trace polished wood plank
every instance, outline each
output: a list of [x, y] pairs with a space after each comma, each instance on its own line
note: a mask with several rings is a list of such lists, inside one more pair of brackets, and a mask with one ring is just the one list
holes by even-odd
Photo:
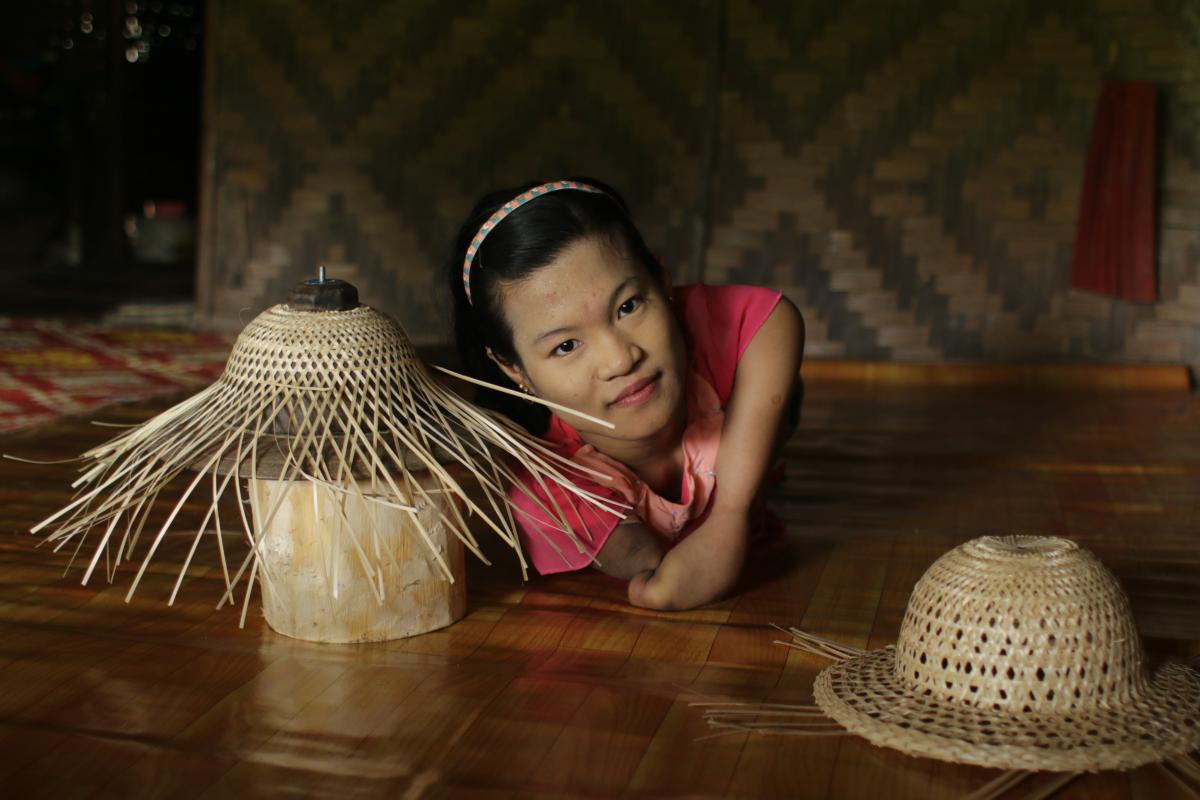
[[[406, 640], [369, 645], [322, 645], [280, 637], [265, 626], [255, 600], [243, 630], [235, 608], [214, 609], [222, 585], [212, 548], [202, 549], [174, 608], [164, 603], [203, 509], [190, 502], [133, 602], [124, 602], [131, 569], [81, 587], [79, 567], [62, 576], [69, 555], [40, 548], [26, 530], [69, 498], [73, 466], [0, 463], [0, 630], [0, 776], [10, 796], [83, 797], [614, 797], [669, 796], [950, 798], [980, 787], [997, 772], [909, 757], [848, 737], [768, 737], [743, 733], [713, 737], [692, 701], [715, 697], [805, 703], [824, 660], [776, 645], [775, 624], [798, 627], [869, 649], [894, 642], [912, 585], [933, 560], [955, 544], [984, 533], [1039, 532], [1072, 536], [1100, 556], [1124, 583], [1152, 660], [1200, 655], [1200, 399], [1179, 385], [1179, 371], [1126, 369], [1098, 377], [1083, 369], [1055, 377], [1044, 368], [959, 370], [851, 367], [813, 368], [801, 427], [785, 449], [789, 477], [771, 495], [786, 532], [756, 542], [746, 574], [731, 598], [684, 614], [628, 608], [621, 583], [585, 572], [522, 581], [513, 558], [498, 542], [484, 544], [495, 565], [468, 564], [469, 613], [451, 628]], [[0, 450], [43, 459], [68, 458], [112, 433], [79, 420], [68, 420], [0, 439]], [[1166, 798], [1185, 795], [1159, 768], [1150, 767], [1123, 773], [1082, 776], [1063, 789], [1061, 797]], [[105, 410], [105, 419], [134, 422], [167, 405], [161, 400]]]

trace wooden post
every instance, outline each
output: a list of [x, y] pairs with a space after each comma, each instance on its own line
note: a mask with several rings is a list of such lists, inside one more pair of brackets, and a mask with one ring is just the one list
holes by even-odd
[[[464, 616], [466, 605], [464, 549], [459, 539], [440, 524], [434, 505], [417, 511], [419, 521], [455, 578], [451, 583], [430, 552], [410, 512], [360, 498], [353, 490], [344, 492], [310, 483], [259, 479], [248, 481], [255, 525], [263, 539], [263, 569], [269, 576], [260, 578], [265, 619], [273, 630], [291, 637], [320, 642], [369, 642], [408, 637], [447, 626]], [[431, 494], [434, 504], [458, 502], [445, 493]], [[266, 530], [260, 528], [277, 502], [279, 507]], [[359, 485], [362, 493], [371, 493], [366, 483]]]

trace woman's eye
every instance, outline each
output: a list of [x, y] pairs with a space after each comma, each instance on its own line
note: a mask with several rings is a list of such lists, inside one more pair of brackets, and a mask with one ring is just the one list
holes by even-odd
[[640, 295], [635, 295], [621, 304], [618, 309], [618, 315], [623, 316], [631, 313], [641, 306], [644, 300]]
[[565, 355], [574, 351], [578, 345], [578, 341], [573, 339], [562, 342], [556, 346], [553, 352], [554, 355]]

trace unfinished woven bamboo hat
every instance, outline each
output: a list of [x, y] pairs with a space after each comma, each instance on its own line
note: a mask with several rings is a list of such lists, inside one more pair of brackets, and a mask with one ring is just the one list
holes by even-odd
[[813, 688], [816, 702], [828, 717], [875, 744], [919, 756], [1005, 769], [1067, 771], [1126, 769], [1187, 753], [1200, 746], [1200, 675], [1182, 665], [1167, 665], [1150, 676], [1127, 599], [1112, 574], [1089, 552], [1062, 538], [1014, 536], [979, 538], [963, 544], [938, 559], [918, 582], [907, 606], [897, 644], [836, 663], [820, 673]]
[[[73, 543], [77, 554], [92, 530], [101, 532], [83, 574], [84, 584], [103, 561], [110, 582], [121, 562], [134, 560], [156, 500], [173, 479], [189, 470], [196, 473], [140, 556], [141, 565], [126, 596], [132, 596], [184, 504], [194, 495], [208, 497], [207, 509], [171, 594], [173, 602], [201, 539], [213, 539], [219, 551], [227, 600], [250, 566], [248, 584], [267, 569], [261, 558], [263, 532], [239, 486], [242, 480], [268, 479], [301, 482], [404, 512], [414, 520], [433, 559], [451, 582], [453, 574], [419, 522], [424, 509], [434, 509], [435, 519], [483, 561], [487, 562], [458, 504], [433, 504], [432, 494], [452, 496], [515, 551], [524, 575], [526, 569], [508, 486], [529, 492], [515, 477], [518, 467], [542, 485], [553, 484], [600, 508], [618, 512], [628, 508], [622, 502], [578, 488], [577, 478], [602, 476], [563, 457], [509, 420], [471, 404], [433, 378], [397, 320], [359, 302], [356, 288], [340, 280], [324, 278], [299, 284], [286, 303], [263, 310], [238, 336], [223, 374], [210, 386], [150, 420], [85, 453], [74, 499], [31, 530], [50, 529], [46, 539], [57, 549]], [[230, 488], [248, 549], [236, 571], [226, 568], [219, 503]], [[393, 556], [365, 539], [360, 551], [365, 575], [375, 576]], [[583, 549], [563, 511], [531, 499]], [[266, 522], [275, 518], [281, 499], [262, 516]], [[525, 399], [571, 413], [578, 413], [533, 397]], [[455, 475], [469, 477], [474, 491], [468, 492]], [[441, 369], [471, 383], [477, 380]]]

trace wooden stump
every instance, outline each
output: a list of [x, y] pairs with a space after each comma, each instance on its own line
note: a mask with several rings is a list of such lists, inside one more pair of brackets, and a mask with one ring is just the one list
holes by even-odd
[[[463, 617], [466, 607], [464, 548], [459, 539], [440, 524], [434, 507], [426, 506], [417, 513], [421, 524], [455, 578], [450, 582], [425, 543], [409, 512], [362, 499], [354, 492], [343, 492], [302, 481], [250, 480], [249, 489], [255, 528], [263, 538], [260, 577], [265, 619], [273, 630], [291, 637], [320, 642], [372, 642], [406, 637], [445, 627]], [[434, 503], [457, 502], [447, 494], [431, 494]], [[278, 500], [280, 506], [264, 531], [262, 526]], [[376, 573], [373, 580], [365, 563]], [[365, 494], [371, 488], [359, 485]]]

